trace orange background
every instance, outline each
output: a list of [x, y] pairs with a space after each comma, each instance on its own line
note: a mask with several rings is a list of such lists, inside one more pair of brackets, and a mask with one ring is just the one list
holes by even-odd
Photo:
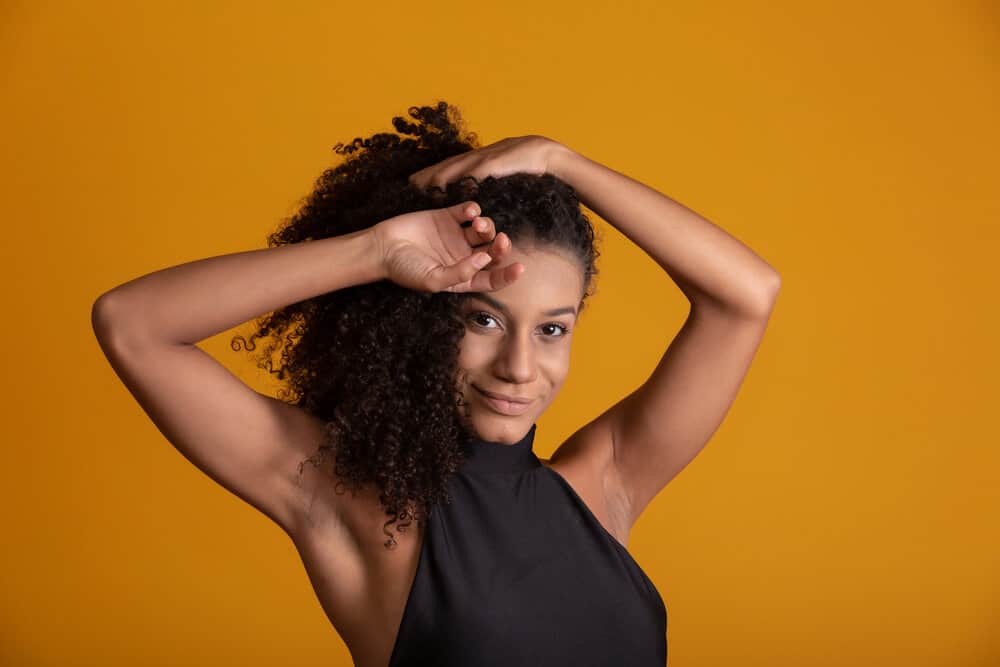
[[[544, 134], [668, 194], [732, 233], [780, 271], [783, 287], [767, 333], [734, 406], [708, 446], [645, 510], [628, 546], [665, 598], [671, 667], [999, 665], [1000, 440], [996, 429], [998, 272], [998, 14], [991, 2], [632, 3], [22, 2], [0, 4], [3, 252], [6, 367], [0, 602], [0, 663], [7, 665], [350, 665], [347, 649], [323, 614], [292, 544], [279, 528], [193, 467], [160, 435], [104, 360], [90, 327], [90, 306], [99, 294], [138, 275], [199, 258], [256, 248], [335, 159], [334, 144], [392, 128], [390, 117], [443, 98], [459, 106], [483, 143], [530, 133]], [[641, 384], [683, 322], [685, 298], [653, 261], [603, 220], [598, 292], [577, 331], [570, 380], [539, 426], [535, 452], [543, 457], [579, 426]], [[228, 340], [240, 328], [203, 341], [200, 345], [255, 387], [266, 379]]]

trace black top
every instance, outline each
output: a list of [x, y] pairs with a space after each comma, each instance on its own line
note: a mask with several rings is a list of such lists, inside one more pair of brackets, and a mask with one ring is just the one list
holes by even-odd
[[416, 571], [388, 667], [472, 667], [593, 666], [664, 667], [667, 657], [666, 608], [655, 586], [620, 542], [606, 530], [561, 474], [542, 464], [532, 450], [536, 423], [521, 441], [512, 445], [475, 439], [466, 444], [467, 457], [447, 483], [452, 502], [435, 505], [428, 516]]

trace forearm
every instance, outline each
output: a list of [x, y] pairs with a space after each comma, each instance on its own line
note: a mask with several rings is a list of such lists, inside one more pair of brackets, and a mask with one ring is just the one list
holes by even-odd
[[290, 304], [353, 285], [384, 279], [374, 235], [367, 229], [356, 233], [275, 247], [211, 257], [163, 269], [129, 281], [103, 294], [95, 303], [92, 315], [95, 332], [99, 337], [192, 344]]
[[670, 276], [693, 305], [701, 301], [740, 312], [757, 313], [768, 307], [779, 281], [777, 272], [743, 243], [706, 219], [672, 199], [645, 185], [556, 143], [549, 164], [549, 171], [575, 189], [582, 203], [616, 228], [653, 258]]

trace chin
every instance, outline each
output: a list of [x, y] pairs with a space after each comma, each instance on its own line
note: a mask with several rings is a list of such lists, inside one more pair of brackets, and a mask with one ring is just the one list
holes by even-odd
[[517, 442], [534, 422], [534, 414], [524, 414], [516, 416], [510, 416], [483, 412], [471, 417], [471, 426], [481, 439], [497, 442], [512, 443]]

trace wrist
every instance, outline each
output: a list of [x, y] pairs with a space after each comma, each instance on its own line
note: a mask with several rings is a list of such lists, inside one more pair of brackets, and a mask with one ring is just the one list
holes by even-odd
[[547, 166], [546, 171], [555, 176], [561, 180], [568, 181], [569, 172], [573, 160], [577, 155], [574, 151], [567, 146], [554, 140], [550, 140], [551, 142], [548, 148]]
[[363, 235], [367, 250], [365, 255], [370, 258], [368, 265], [368, 274], [372, 282], [383, 280], [388, 278], [388, 273], [385, 263], [385, 250], [383, 240], [379, 226], [380, 222], [358, 233]]
[[362, 284], [379, 281], [387, 277], [384, 266], [380, 236], [376, 232], [374, 226], [357, 231], [328, 238], [326, 242], [336, 243], [340, 246], [338, 251], [343, 263], [353, 267], [352, 284]]

